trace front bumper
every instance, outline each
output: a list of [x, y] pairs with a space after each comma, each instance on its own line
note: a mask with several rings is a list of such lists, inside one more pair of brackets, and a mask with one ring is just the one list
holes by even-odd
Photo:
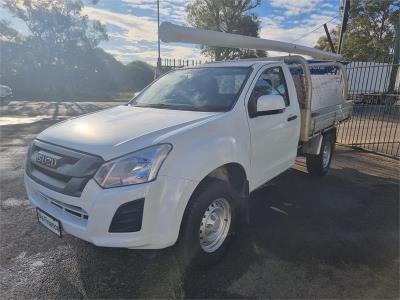
[[[63, 232], [68, 233], [98, 246], [147, 249], [159, 249], [173, 245], [178, 237], [180, 225], [186, 205], [192, 193], [197, 185], [194, 181], [166, 176], [158, 176], [157, 180], [149, 183], [116, 188], [102, 189], [93, 179], [88, 182], [80, 197], [74, 197], [59, 193], [40, 185], [25, 174], [25, 183], [28, 196], [32, 204], [60, 220]], [[117, 209], [123, 204], [144, 198], [144, 204], [141, 231], [124, 233], [110, 233], [109, 230], [111, 222]], [[69, 207], [81, 212], [81, 216], [68, 212]], [[59, 206], [55, 205], [53, 199]]]

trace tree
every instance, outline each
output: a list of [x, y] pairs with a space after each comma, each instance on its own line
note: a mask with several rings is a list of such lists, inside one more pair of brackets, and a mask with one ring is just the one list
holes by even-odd
[[10, 42], [20, 42], [21, 38], [21, 37], [18, 31], [10, 27], [10, 22], [6, 20], [0, 20], [0, 39], [1, 41]]
[[154, 67], [144, 62], [140, 61], [134, 61], [125, 66], [126, 72], [126, 77], [129, 81], [127, 85], [136, 91], [140, 91], [145, 87], [151, 82], [153, 81], [154, 77]]
[[[88, 99], [107, 99], [120, 92], [130, 92], [140, 90], [154, 78], [152, 67], [139, 61], [126, 66], [97, 46], [100, 42], [108, 39], [105, 27], [99, 21], [90, 21], [87, 16], [82, 14], [83, 2], [79, 0], [5, 0], [3, 5], [14, 16], [24, 22], [28, 30], [28, 34], [23, 36], [10, 26], [10, 22], [0, 20], [0, 75], [1, 83], [12, 87], [17, 98], [32, 99], [70, 100], [78, 97]], [[91, 0], [95, 5], [99, 0]]]
[[[321, 36], [317, 41], [317, 43], [315, 46], [315, 48], [330, 52], [331, 50], [327, 37], [324, 35], [325, 36]], [[332, 40], [333, 46], [334, 44], [335, 49], [338, 49], [339, 32], [338, 28], [333, 28], [335, 29], [330, 30], [330, 35]]]
[[82, 15], [83, 1], [76, 0], [5, 0], [3, 6], [15, 17], [25, 23], [28, 32], [25, 36], [17, 35], [17, 31], [11, 28], [8, 22], [2, 20], [0, 24], [2, 65], [0, 70], [2, 83], [12, 86], [17, 96], [47, 98], [55, 97], [60, 98], [71, 98], [76, 91], [83, 91], [94, 86], [89, 85], [104, 75], [98, 73], [99, 59], [95, 64], [91, 64], [91, 58], [96, 56], [94, 51], [100, 42], [108, 38], [105, 27], [99, 21], [89, 21], [88, 16]]
[[[386, 0], [374, 1], [352, 0], [349, 14], [349, 23], [344, 42], [342, 54], [345, 59], [352, 60], [362, 60], [387, 61], [393, 51], [393, 43], [395, 32], [394, 26], [399, 17], [400, 0]], [[316, 48], [326, 50], [330, 50], [326, 37], [324, 36], [317, 41]], [[338, 41], [339, 27], [331, 30], [331, 36], [334, 44], [337, 48]]]
[[[194, 27], [198, 28], [250, 36], [259, 37], [260, 23], [258, 17], [249, 11], [260, 5], [260, 0], [195, 0], [186, 6], [188, 23]], [[256, 51], [248, 49], [236, 49], [216, 47], [202, 46], [202, 53], [217, 60], [231, 59], [239, 57], [266, 57], [266, 51]]]
[[29, 31], [29, 35], [26, 37], [26, 41], [40, 42], [52, 55], [50, 63], [59, 63], [58, 56], [61, 52], [70, 51], [73, 49], [92, 49], [98, 46], [101, 41], [108, 39], [105, 27], [98, 21], [89, 21], [87, 16], [82, 15], [83, 2], [79, 0], [5, 0], [4, 7], [8, 9], [10, 13], [24, 22]]

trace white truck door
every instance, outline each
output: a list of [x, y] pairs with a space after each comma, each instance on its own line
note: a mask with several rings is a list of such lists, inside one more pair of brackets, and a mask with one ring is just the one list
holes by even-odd
[[[260, 70], [251, 86], [248, 101], [249, 125], [251, 137], [252, 156], [251, 161], [251, 189], [256, 188], [264, 183], [292, 166], [296, 157], [300, 126], [300, 115], [297, 97], [289, 70], [284, 66], [267, 66]], [[252, 117], [251, 111], [257, 104], [257, 99], [263, 95], [272, 95], [282, 95], [285, 102], [285, 109]]]

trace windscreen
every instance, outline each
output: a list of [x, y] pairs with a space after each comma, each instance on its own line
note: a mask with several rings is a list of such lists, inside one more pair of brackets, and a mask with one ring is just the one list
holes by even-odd
[[225, 111], [230, 110], [235, 103], [246, 80], [251, 69], [248, 67], [206, 67], [202, 68], [183, 69], [170, 72], [153, 83], [131, 101], [130, 104], [137, 107], [147, 107], [168, 109], [181, 110], [188, 110], [214, 112]]

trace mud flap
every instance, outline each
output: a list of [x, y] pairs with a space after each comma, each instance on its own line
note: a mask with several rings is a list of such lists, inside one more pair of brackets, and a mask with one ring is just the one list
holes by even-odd
[[318, 155], [320, 152], [323, 136], [322, 134], [319, 135], [311, 139], [303, 145], [301, 151], [303, 154], [307, 154]]

